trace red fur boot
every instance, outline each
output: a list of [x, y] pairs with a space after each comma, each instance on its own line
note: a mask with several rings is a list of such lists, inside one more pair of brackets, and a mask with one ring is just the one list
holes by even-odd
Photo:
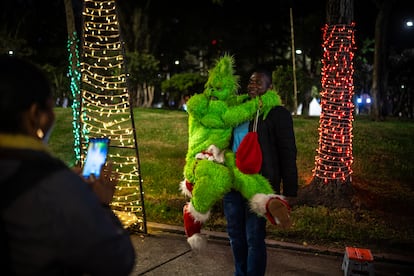
[[184, 229], [187, 237], [187, 241], [193, 250], [200, 250], [205, 246], [206, 242], [205, 238], [201, 235], [201, 230], [202, 224], [201, 222], [196, 220], [191, 214], [188, 209], [189, 207], [189, 203], [186, 203], [183, 208]]

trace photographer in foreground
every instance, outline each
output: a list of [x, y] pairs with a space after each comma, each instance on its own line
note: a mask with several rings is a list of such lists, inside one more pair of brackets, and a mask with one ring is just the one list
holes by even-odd
[[128, 233], [108, 206], [113, 194], [117, 179], [112, 173], [110, 168], [106, 168], [98, 179], [88, 179], [89, 184], [78, 174], [50, 154], [43, 140], [48, 137], [53, 125], [55, 117], [53, 109], [54, 103], [49, 83], [43, 72], [33, 65], [15, 57], [0, 56], [0, 182], [2, 190], [0, 221], [0, 245], [2, 256], [1, 261], [3, 272], [8, 275], [128, 275], [134, 266], [135, 252]]

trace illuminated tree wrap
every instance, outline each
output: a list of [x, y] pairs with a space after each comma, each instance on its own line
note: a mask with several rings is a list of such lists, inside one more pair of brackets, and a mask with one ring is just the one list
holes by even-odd
[[78, 44], [79, 40], [76, 32], [69, 35], [67, 47], [69, 56], [68, 58], [69, 60], [68, 73], [70, 80], [70, 88], [73, 100], [72, 105], [72, 113], [73, 119], [72, 126], [74, 138], [74, 145], [75, 163], [79, 162], [81, 158], [81, 133], [80, 112], [81, 94], [80, 90], [81, 80], [81, 75], [79, 53]]
[[113, 167], [119, 174], [119, 182], [112, 202], [111, 207], [121, 220], [126, 228], [132, 226], [146, 233], [146, 224], [144, 202], [141, 179], [138, 149], [133, 113], [130, 103], [130, 97], [127, 87], [127, 80], [123, 50], [123, 44], [120, 36], [118, 19], [115, 1], [85, 0], [83, 12], [83, 34], [82, 85], [81, 121], [82, 125], [82, 163], [85, 158], [85, 150], [89, 137], [99, 137], [104, 136], [110, 138], [109, 160], [113, 163]]
[[314, 176], [320, 179], [325, 183], [335, 180], [342, 182], [351, 180], [353, 158], [352, 151], [352, 126], [354, 105], [352, 101], [354, 88], [353, 83], [353, 60], [355, 47], [354, 34], [354, 29], [355, 23], [347, 25], [342, 24], [338, 25], [325, 25], [323, 32], [323, 44], [322, 75], [321, 82], [322, 86], [321, 97], [321, 110], [319, 132], [319, 145], [315, 159], [315, 163]]
[[78, 164], [80, 163], [81, 155], [81, 131], [80, 114], [81, 94], [80, 90], [81, 82], [81, 73], [79, 51], [79, 41], [75, 25], [75, 21], [72, 4], [72, 0], [64, 0], [66, 17], [68, 34], [67, 48], [68, 52], [68, 74], [70, 81], [70, 88], [73, 101], [72, 102], [72, 115], [73, 119], [72, 126], [74, 142], [74, 151], [75, 163]]

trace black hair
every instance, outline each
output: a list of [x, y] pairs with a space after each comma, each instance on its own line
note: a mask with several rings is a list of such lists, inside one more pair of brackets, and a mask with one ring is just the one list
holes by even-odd
[[259, 66], [255, 68], [252, 72], [253, 74], [254, 72], [262, 74], [267, 77], [270, 83], [272, 83], [272, 71], [263, 66]]
[[272, 84], [272, 72], [270, 70], [263, 66], [258, 66], [252, 71], [250, 77], [253, 73], [257, 73], [263, 75], [267, 85], [267, 87], [270, 87]]
[[17, 57], [6, 55], [0, 55], [0, 132], [11, 133], [17, 133], [21, 129], [22, 119], [22, 114], [30, 108], [33, 104], [37, 103], [40, 109], [47, 109], [47, 102], [52, 96], [52, 90], [48, 79], [41, 69], [37, 66], [29, 62]]

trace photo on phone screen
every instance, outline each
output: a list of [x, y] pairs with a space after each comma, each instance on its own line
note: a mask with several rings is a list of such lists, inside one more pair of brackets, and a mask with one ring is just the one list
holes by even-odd
[[85, 162], [83, 167], [83, 171], [82, 173], [83, 177], [88, 178], [93, 173], [97, 179], [100, 175], [101, 169], [105, 163], [107, 158], [109, 142], [109, 138], [90, 138]]

